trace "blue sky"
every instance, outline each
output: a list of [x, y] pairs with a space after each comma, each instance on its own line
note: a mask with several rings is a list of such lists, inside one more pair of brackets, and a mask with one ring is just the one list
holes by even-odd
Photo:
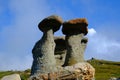
[[[32, 61], [32, 55], [31, 51], [36, 41], [37, 41], [41, 38], [42, 34], [39, 30], [37, 26], [40, 21], [44, 18], [51, 15], [55, 14], [61, 16], [64, 21], [65, 21], [76, 18], [85, 18], [88, 20], [89, 24], [88, 29], [89, 27], [89, 32], [87, 36], [89, 39], [88, 45], [86, 49], [85, 55], [85, 59], [89, 59], [92, 57], [99, 59], [102, 59], [116, 61], [120, 61], [120, 34], [120, 5], [120, 1], [118, 0], [61, 0], [12, 0], [0, 0], [0, 70], [23, 70], [31, 67]], [[63, 35], [60, 29], [59, 31], [54, 34], [57, 36], [61, 36]]]

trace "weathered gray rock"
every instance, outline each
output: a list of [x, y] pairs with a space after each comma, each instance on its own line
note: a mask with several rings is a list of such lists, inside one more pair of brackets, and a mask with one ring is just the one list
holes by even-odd
[[[65, 22], [64, 21], [62, 30], [63, 34], [67, 35], [66, 36], [65, 38], [66, 40], [67, 52], [64, 65], [62, 66], [66, 66], [71, 65], [81, 62], [85, 61], [84, 60], [84, 52], [86, 45], [87, 42], [86, 39], [84, 39], [84, 34], [85, 36], [88, 32], [87, 27], [88, 23], [87, 23], [86, 19], [82, 18], [84, 19], [79, 19], [71, 20], [67, 22]], [[83, 42], [85, 42], [86, 40], [86, 43]]]
[[44, 20], [40, 22], [38, 28], [39, 26], [39, 29], [43, 32], [43, 36], [42, 37], [35, 45], [32, 51], [33, 55], [33, 63], [31, 71], [31, 75], [33, 75], [39, 73], [44, 73], [53, 72], [57, 71], [56, 66], [56, 62], [54, 54], [55, 46], [54, 37], [53, 33], [59, 29], [62, 23], [61, 17], [60, 19], [58, 16], [50, 16], [50, 17], [43, 19]]
[[[74, 77], [74, 79], [79, 80], [93, 80], [94, 79], [95, 71], [95, 70], [89, 63], [85, 62], [81, 62], [76, 64], [75, 64], [71, 66], [68, 66], [64, 67], [64, 69], [73, 73], [73, 75], [70, 74], [70, 76], [76, 75]], [[71, 79], [70, 77], [69, 79]], [[66, 79], [67, 79], [67, 78], [66, 77]], [[65, 79], [64, 78], [64, 80], [65, 80]]]
[[55, 44], [56, 44], [55, 49], [55, 53], [54, 51], [55, 55], [56, 63], [58, 66], [62, 66], [64, 64], [66, 53], [66, 49], [65, 36], [61, 36], [61, 37], [56, 36], [55, 38], [54, 36]]
[[[80, 43], [82, 47], [82, 50], [80, 51], [84, 51], [80, 53], [84, 53], [82, 54], [84, 55], [85, 50], [87, 46], [88, 39], [89, 38], [85, 37], [81, 40], [81, 43]], [[84, 56], [83, 55], [83, 57], [84, 57]]]
[[120, 80], [120, 78], [112, 77], [108, 80]]
[[11, 75], [5, 76], [0, 80], [21, 80], [20, 75], [18, 74], [13, 74]]
[[[94, 80], [95, 69], [88, 63], [84, 61], [84, 52], [86, 48], [88, 40], [88, 39], [84, 37], [88, 32], [87, 28], [88, 24], [86, 20], [87, 19], [79, 19], [71, 20], [67, 22], [64, 22], [63, 25], [62, 32], [67, 36], [63, 37], [54, 37], [54, 32], [57, 31], [62, 23], [62, 19], [57, 16], [51, 16], [49, 17], [44, 19], [40, 22], [38, 26], [41, 31], [43, 32], [43, 36], [42, 37], [35, 45], [32, 51], [33, 55], [33, 63], [31, 71], [31, 75], [29, 79], [30, 80]], [[61, 66], [62, 65], [64, 66]]]
[[83, 63], [78, 63], [74, 65], [70, 66], [62, 67], [58, 69], [60, 71], [56, 72], [43, 74], [38, 74], [30, 77], [29, 80], [94, 80], [95, 69], [88, 63], [86, 62], [81, 62]]
[[[62, 37], [58, 36], [55, 36], [54, 38], [56, 46], [55, 47], [55, 54], [56, 64], [59, 66], [63, 65], [65, 61], [66, 53], [66, 48], [67, 48], [65, 40], [65, 36], [60, 36]], [[85, 38], [82, 39], [81, 42], [78, 43], [82, 45], [81, 46], [83, 50], [82, 49], [83, 53], [82, 51], [83, 54], [85, 50], [87, 45], [88, 40], [89, 39], [85, 37]]]

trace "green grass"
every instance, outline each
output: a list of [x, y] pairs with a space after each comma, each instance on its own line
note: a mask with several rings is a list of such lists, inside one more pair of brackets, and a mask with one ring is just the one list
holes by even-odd
[[110, 61], [100, 60], [95, 59], [93, 60], [89, 60], [88, 62], [94, 67], [96, 71], [95, 76], [96, 80], [107, 80], [112, 77], [116, 77], [119, 78], [120, 76], [120, 62], [114, 62]]
[[[107, 80], [112, 77], [116, 77], [119, 78], [120, 76], [120, 62], [116, 62], [110, 61], [100, 60], [94, 59], [92, 60], [88, 60], [88, 61], [95, 69], [96, 70], [95, 77], [96, 80]], [[21, 79], [23, 80], [27, 80], [28, 76], [29, 78], [30, 73], [30, 69], [23, 71], [1, 71], [0, 74], [0, 80], [3, 76], [7, 75], [11, 75], [10, 74], [16, 73], [20, 74]]]
[[23, 71], [1, 71], [0, 74], [0, 79], [4, 76], [16, 73], [19, 74], [20, 74], [21, 80], [27, 80], [28, 76], [29, 78], [30, 73], [30, 69]]

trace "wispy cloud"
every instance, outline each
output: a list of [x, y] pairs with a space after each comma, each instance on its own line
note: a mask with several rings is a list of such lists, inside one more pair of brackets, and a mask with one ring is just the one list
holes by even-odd
[[32, 55], [31, 51], [34, 44], [40, 38], [42, 33], [38, 30], [37, 25], [41, 19], [49, 14], [49, 9], [45, 1], [33, 0], [20, 0], [22, 1], [16, 0], [11, 0], [9, 3], [9, 8], [12, 13], [13, 11], [14, 17], [14, 23], [8, 26], [4, 26], [4, 27], [0, 33], [1, 40], [3, 41], [2, 46], [0, 46], [0, 60], [0, 70], [7, 70], [12, 69], [17, 70], [15, 69], [21, 70], [25, 69], [30, 68], [30, 67], [32, 63]]
[[89, 30], [88, 28], [88, 36], [94, 36], [96, 34], [96, 30], [94, 28], [90, 28]]
[[[102, 33], [102, 31], [98, 30], [101, 32], [94, 31], [96, 30], [92, 28], [90, 29], [89, 30], [88, 37], [89, 39], [88, 46], [86, 51], [85, 58], [89, 59], [89, 58], [93, 57], [99, 59], [103, 59], [115, 61], [120, 61], [119, 55], [120, 56], [119, 52], [120, 48], [120, 42], [116, 40], [119, 38], [115, 38], [109, 37], [110, 33], [108, 36], [107, 32]], [[92, 37], [91, 35], [92, 33]]]
[[[40, 39], [42, 35], [42, 34], [37, 27], [37, 25], [41, 19], [46, 18], [44, 17], [51, 15], [53, 12], [53, 14], [57, 14], [62, 17], [63, 17], [64, 20], [75, 18], [77, 17], [77, 18], [81, 17], [81, 13], [83, 13], [82, 16], [89, 16], [91, 12], [91, 10], [93, 14], [95, 10], [95, 7], [94, 2], [90, 2], [90, 0], [87, 1], [87, 2], [83, 0], [77, 0], [73, 5], [71, 4], [70, 3], [68, 7], [63, 1], [62, 5], [59, 4], [57, 8], [55, 2], [54, 4], [50, 4], [47, 0], [9, 0], [9, 2], [2, 0], [6, 3], [7, 7], [5, 7], [2, 5], [0, 5], [0, 14], [7, 8], [12, 14], [12, 19], [9, 19], [10, 18], [8, 15], [8, 18], [6, 21], [11, 22], [10, 20], [12, 20], [12, 22], [11, 24], [7, 25], [2, 25], [2, 29], [0, 24], [0, 28], [0, 70], [23, 70], [31, 67], [32, 61], [32, 55], [31, 51], [36, 41]], [[120, 61], [120, 57], [119, 59], [120, 54], [117, 52], [120, 52], [120, 38], [118, 37], [119, 31], [116, 35], [116, 30], [118, 31], [120, 29], [116, 29], [113, 31], [113, 29], [109, 29], [109, 31], [108, 33], [108, 29], [105, 29], [105, 27], [108, 26], [112, 26], [110, 25], [103, 25], [102, 28], [104, 28], [104, 29], [92, 28], [89, 29], [89, 33], [87, 37], [89, 38], [89, 40], [85, 55], [86, 60], [87, 59], [93, 57], [101, 59], [107, 59], [116, 61]], [[88, 17], [91, 18], [90, 21], [90, 22], [95, 21], [95, 24], [93, 25], [98, 25], [97, 20], [93, 20], [93, 17]], [[61, 31], [61, 30], [54, 35], [63, 35]], [[83, 6], [79, 8], [80, 2], [82, 5]], [[73, 12], [74, 8], [75, 8], [77, 12]], [[72, 11], [70, 6], [69, 8], [70, 5], [74, 7], [71, 8], [73, 9]], [[0, 4], [4, 2], [2, 2], [0, 1]], [[60, 3], [62, 1], [58, 2], [60, 1], [57, 2]], [[84, 15], [85, 14], [86, 14], [88, 15]], [[96, 17], [95, 15], [94, 18]], [[100, 27], [102, 26], [97, 26]], [[108, 34], [111, 33], [113, 34]]]

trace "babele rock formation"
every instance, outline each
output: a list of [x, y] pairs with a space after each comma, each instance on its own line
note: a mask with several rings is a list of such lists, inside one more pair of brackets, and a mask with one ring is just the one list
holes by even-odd
[[60, 17], [56, 16], [51, 16], [47, 18], [46, 18], [42, 21], [40, 22], [38, 26], [41, 31], [43, 32], [43, 36], [42, 37], [35, 45], [32, 51], [33, 55], [33, 59], [34, 59], [32, 67], [31, 74], [32, 75], [36, 73], [41, 73], [52, 72], [57, 71], [56, 66], [56, 61], [54, 55], [55, 45], [54, 38], [54, 34], [53, 36], [54, 32], [55, 32], [59, 29], [62, 23], [62, 19]]
[[76, 20], [71, 20], [67, 22], [65, 22], [64, 21], [62, 30], [63, 34], [67, 35], [66, 36], [65, 38], [67, 47], [67, 52], [64, 65], [62, 66], [70, 66], [77, 63], [82, 62], [85, 60], [83, 58], [85, 57], [83, 55], [84, 51], [83, 47], [81, 43], [82, 43], [83, 36], [87, 34], [88, 33], [87, 28], [88, 23], [87, 23], [86, 19], [74, 19]]
[[[32, 51], [33, 55], [33, 62], [31, 70], [31, 75], [29, 79], [30, 80], [90, 80], [94, 79], [95, 69], [88, 63], [84, 61], [84, 53], [88, 40], [86, 37], [84, 37], [88, 32], [87, 26], [88, 26], [87, 20], [83, 18], [75, 19], [64, 22], [62, 20], [59, 16], [52, 15], [44, 19], [40, 22], [38, 26], [41, 31], [43, 32], [43, 36], [42, 37], [35, 45]], [[59, 29], [62, 24], [62, 31], [65, 36], [59, 37], [54, 37], [54, 31], [55, 33]]]

